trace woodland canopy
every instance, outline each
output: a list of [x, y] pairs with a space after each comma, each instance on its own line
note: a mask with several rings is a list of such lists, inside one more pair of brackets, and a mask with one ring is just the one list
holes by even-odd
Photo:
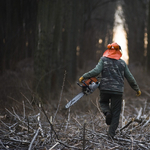
[[[0, 29], [0, 79], [1, 83], [0, 88], [0, 100], [3, 106], [10, 106], [17, 101], [11, 99], [19, 100], [22, 96], [21, 93], [32, 99], [34, 97], [34, 101], [50, 102], [57, 99], [62, 88], [64, 78], [65, 80], [64, 92], [68, 92], [75, 87], [76, 82], [83, 73], [92, 69], [96, 65], [103, 53], [107, 48], [107, 44], [112, 43], [114, 34], [115, 34], [114, 26], [118, 26], [119, 22], [115, 21], [115, 14], [119, 6], [121, 9], [120, 17], [122, 20], [122, 25], [126, 33], [126, 37], [129, 59], [129, 67], [133, 73], [136, 68], [142, 70], [142, 72], [135, 73], [136, 75], [141, 74], [149, 74], [150, 66], [150, 61], [149, 30], [150, 25], [149, 0], [91, 0], [15, 0], [0, 0], [0, 20], [1, 24]], [[139, 77], [138, 83], [144, 79]]]

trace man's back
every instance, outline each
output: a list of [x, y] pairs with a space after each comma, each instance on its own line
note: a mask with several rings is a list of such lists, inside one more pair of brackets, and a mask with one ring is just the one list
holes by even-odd
[[112, 91], [122, 93], [124, 90], [124, 74], [126, 63], [121, 59], [118, 60], [105, 57], [102, 57], [101, 59], [103, 62], [103, 68], [101, 74], [102, 72], [102, 78], [100, 88], [100, 90], [109, 91], [114, 92]]

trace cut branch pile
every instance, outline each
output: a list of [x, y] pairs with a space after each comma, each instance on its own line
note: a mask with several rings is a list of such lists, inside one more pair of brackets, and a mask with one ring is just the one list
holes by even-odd
[[[145, 111], [145, 107], [142, 111], [142, 108], [140, 109], [134, 118], [130, 118], [128, 112], [122, 112], [122, 115], [120, 119], [120, 125], [122, 124], [124, 126], [118, 128], [117, 133], [114, 139], [109, 139], [107, 135], [108, 126], [105, 123], [105, 119], [103, 115], [100, 111], [97, 100], [96, 102], [97, 112], [90, 111], [87, 113], [71, 113], [70, 109], [66, 110], [65, 116], [60, 110], [55, 117], [55, 121], [52, 116], [48, 110], [45, 111], [43, 107], [38, 107], [36, 111], [34, 110], [32, 115], [26, 115], [25, 105], [23, 101], [23, 110], [22, 115], [17, 114], [17, 110], [13, 108], [10, 110], [6, 109], [7, 113], [6, 117], [0, 117], [0, 149], [27, 150], [35, 149], [44, 150], [65, 150], [69, 149], [74, 150], [81, 150], [79, 149], [88, 150], [102, 150], [126, 150], [130, 149], [134, 150], [138, 150], [150, 149], [150, 138], [149, 125], [150, 119], [149, 114], [143, 114]], [[126, 110], [123, 107], [123, 111]]]

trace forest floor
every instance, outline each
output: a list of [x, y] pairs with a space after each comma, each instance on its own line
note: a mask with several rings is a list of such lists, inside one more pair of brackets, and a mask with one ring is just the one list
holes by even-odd
[[[99, 103], [99, 92], [98, 88], [95, 92], [88, 96], [85, 96], [72, 106], [68, 110], [64, 109], [65, 104], [81, 91], [81, 90], [76, 84], [69, 88], [68, 92], [61, 90], [59, 99], [58, 99], [48, 104], [40, 105], [32, 105], [32, 101], [26, 94], [22, 94], [22, 98], [20, 102], [19, 106], [13, 105], [10, 107], [5, 107], [5, 113], [4, 111], [0, 113], [0, 149], [17, 150], [29, 150], [33, 149], [42, 150], [109, 150], [143, 150], [150, 149], [150, 112], [149, 114], [150, 106], [150, 91], [149, 84], [150, 86], [150, 81], [146, 75], [144, 77], [138, 73], [143, 71], [137, 70], [133, 72], [141, 90], [143, 94], [139, 97], [136, 97], [136, 92], [132, 90], [130, 86], [125, 81], [125, 90], [123, 99], [122, 110], [120, 117], [120, 122], [114, 139], [108, 139], [107, 133], [109, 126], [106, 125], [104, 116], [100, 110]], [[12, 98], [11, 96], [12, 101], [18, 101]]]
[[[24, 100], [22, 104], [22, 112], [15, 109], [16, 108], [8, 109], [6, 108], [7, 113], [3, 116], [1, 116], [0, 123], [0, 149], [17, 150], [29, 150], [33, 149], [42, 150], [81, 150], [79, 149], [88, 150], [141, 150], [150, 149], [150, 120], [149, 113], [150, 105], [147, 100], [137, 99], [132, 99], [132, 101], [137, 101], [135, 106], [135, 102], [125, 101], [123, 101], [123, 109], [120, 118], [120, 123], [118, 128], [114, 139], [108, 139], [107, 133], [109, 126], [106, 125], [104, 116], [101, 112], [99, 106], [98, 98], [94, 100], [91, 99], [91, 108], [87, 111], [82, 110], [77, 108], [76, 104], [67, 110], [58, 108], [56, 111], [51, 111], [50, 106], [47, 105], [34, 107], [30, 104], [28, 99]], [[85, 102], [84, 105], [88, 105]]]

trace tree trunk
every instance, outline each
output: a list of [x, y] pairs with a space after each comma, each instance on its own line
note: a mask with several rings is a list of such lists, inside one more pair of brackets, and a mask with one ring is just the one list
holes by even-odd
[[53, 57], [52, 54], [52, 38], [53, 38], [51, 34], [52, 34], [54, 24], [53, 23], [53, 8], [54, 4], [53, 1], [51, 1], [43, 0], [38, 2], [38, 6], [37, 23], [37, 41], [36, 39], [37, 46], [35, 50], [34, 63], [34, 70], [36, 79], [34, 82], [35, 93], [36, 91], [41, 99], [42, 97], [42, 101], [46, 100], [44, 99], [49, 99], [49, 92], [51, 89], [51, 74], [52, 68], [51, 61]]
[[150, 76], [150, 0], [149, 2], [149, 7], [148, 20], [148, 40], [147, 53], [147, 71]]
[[64, 30], [65, 30], [63, 34], [64, 39], [63, 40], [64, 44], [63, 45], [63, 50], [65, 55], [64, 60], [64, 65], [66, 69], [67, 73], [67, 80], [70, 82], [74, 82], [76, 78], [76, 49], [77, 45], [78, 27], [78, 15], [77, 17], [78, 2], [76, 1], [68, 1], [68, 3], [66, 3], [65, 19], [65, 23]]
[[125, 18], [127, 26], [126, 30], [127, 32], [128, 45], [129, 55], [129, 64], [132, 65], [138, 64], [139, 65], [144, 65], [144, 38], [145, 30], [146, 12], [146, 4], [144, 1], [140, 1], [136, 0], [135, 1], [127, 0], [125, 2], [124, 0], [123, 11], [124, 9]]
[[52, 49], [52, 69], [53, 67], [52, 76], [52, 80], [51, 78], [52, 82], [53, 90], [51, 91], [57, 91], [61, 89], [62, 82], [63, 76], [63, 66], [62, 59], [63, 61], [62, 46], [62, 30], [64, 10], [63, 1], [61, 0], [60, 1], [56, 1], [55, 6], [55, 22], [54, 33]]

